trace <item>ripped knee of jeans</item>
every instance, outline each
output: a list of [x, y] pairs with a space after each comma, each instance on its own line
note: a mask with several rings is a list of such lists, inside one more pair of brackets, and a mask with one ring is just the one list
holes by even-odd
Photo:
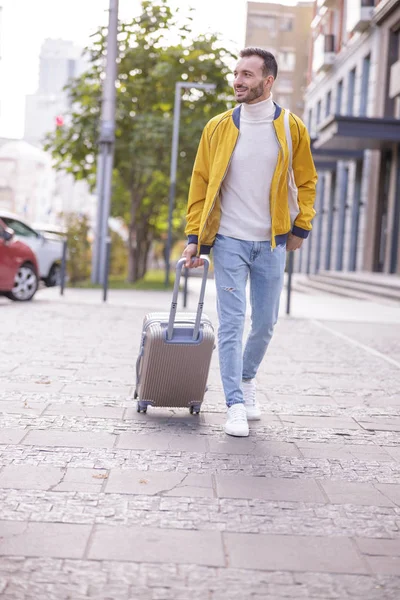
[[231, 287], [221, 286], [223, 291], [230, 292], [234, 292], [235, 290], [235, 288]]

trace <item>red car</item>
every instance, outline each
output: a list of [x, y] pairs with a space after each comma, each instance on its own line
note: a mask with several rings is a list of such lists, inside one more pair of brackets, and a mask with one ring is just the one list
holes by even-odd
[[37, 260], [33, 252], [28, 246], [21, 242], [14, 239], [14, 234], [13, 230], [7, 227], [0, 218], [0, 295], [3, 295], [15, 301], [28, 301], [32, 299], [37, 290], [39, 281]]

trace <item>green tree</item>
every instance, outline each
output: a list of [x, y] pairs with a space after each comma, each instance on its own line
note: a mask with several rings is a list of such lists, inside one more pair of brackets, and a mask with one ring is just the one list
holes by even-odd
[[[180, 122], [180, 139], [174, 227], [181, 230], [192, 166], [202, 129], [209, 118], [229, 108], [232, 102], [231, 92], [227, 82], [228, 67], [225, 61], [233, 56], [222, 47], [216, 35], [202, 35], [192, 40], [189, 15], [183, 24], [180, 14], [172, 12], [165, 0], [143, 0], [141, 15], [129, 23], [120, 23], [118, 41], [119, 49], [116, 112], [116, 133], [112, 209], [112, 215], [124, 217], [129, 227], [129, 256], [128, 279], [133, 282], [144, 276], [147, 268], [147, 257], [153, 239], [164, 239], [167, 228], [169, 177], [175, 82], [180, 81], [207, 82], [216, 84], [216, 91], [211, 94], [196, 90], [184, 94]], [[57, 168], [73, 173], [76, 179], [85, 179], [94, 187], [96, 176], [96, 158], [101, 102], [101, 86], [104, 69], [106, 30], [101, 28], [94, 38], [93, 46], [87, 50], [90, 62], [90, 70], [69, 85], [72, 110], [63, 127], [58, 128], [47, 137], [47, 146], [52, 152]]]
[[91, 253], [90, 244], [88, 236], [89, 232], [89, 224], [87, 216], [75, 213], [66, 213], [65, 220], [67, 232], [67, 245], [68, 251], [67, 270], [70, 283], [73, 284], [86, 280], [90, 275], [91, 259]]

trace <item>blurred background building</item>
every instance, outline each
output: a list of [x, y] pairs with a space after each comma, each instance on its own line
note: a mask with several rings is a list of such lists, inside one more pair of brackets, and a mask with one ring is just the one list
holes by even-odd
[[78, 76], [86, 70], [87, 63], [82, 55], [83, 49], [66, 40], [55, 39], [46, 39], [42, 45], [39, 62], [38, 87], [36, 93], [26, 96], [25, 115], [25, 131], [23, 140], [14, 140], [0, 139], [0, 207], [10, 210], [24, 217], [30, 221], [51, 224], [60, 224], [61, 214], [74, 212], [88, 215], [90, 223], [94, 223], [95, 216], [96, 198], [90, 191], [86, 182], [74, 180], [72, 174], [57, 172], [53, 169], [51, 156], [43, 150], [43, 144], [47, 133], [62, 125], [70, 106], [68, 95], [64, 88], [70, 79]]
[[276, 56], [279, 69], [273, 92], [275, 101], [297, 114], [302, 115], [304, 108], [304, 93], [306, 88], [310, 45], [310, 26], [314, 12], [313, 2], [301, 2], [294, 6], [288, 6], [277, 3], [247, 2], [247, 18], [245, 42], [245, 46], [258, 46], [270, 51]]
[[309, 240], [297, 257], [297, 270], [310, 274], [319, 274], [320, 280], [329, 283], [338, 282], [338, 274], [365, 271], [400, 275], [400, 0], [316, 0], [311, 28], [312, 49], [305, 102], [304, 119], [311, 133], [314, 157], [319, 174], [315, 225]]
[[68, 95], [64, 89], [69, 80], [80, 75], [85, 71], [87, 64], [82, 55], [83, 49], [66, 40], [46, 39], [42, 46], [39, 61], [39, 80], [37, 92], [26, 97], [24, 140], [37, 146], [42, 144], [46, 133], [54, 129], [57, 117], [60, 124], [70, 106]]

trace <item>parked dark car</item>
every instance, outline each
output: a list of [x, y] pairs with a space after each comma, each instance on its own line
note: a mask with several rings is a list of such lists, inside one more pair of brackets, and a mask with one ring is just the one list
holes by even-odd
[[32, 250], [25, 244], [15, 239], [14, 231], [6, 226], [4, 222], [0, 219], [0, 294], [5, 296], [14, 301], [28, 301], [32, 299], [37, 290], [39, 281], [38, 268], [36, 257]]

